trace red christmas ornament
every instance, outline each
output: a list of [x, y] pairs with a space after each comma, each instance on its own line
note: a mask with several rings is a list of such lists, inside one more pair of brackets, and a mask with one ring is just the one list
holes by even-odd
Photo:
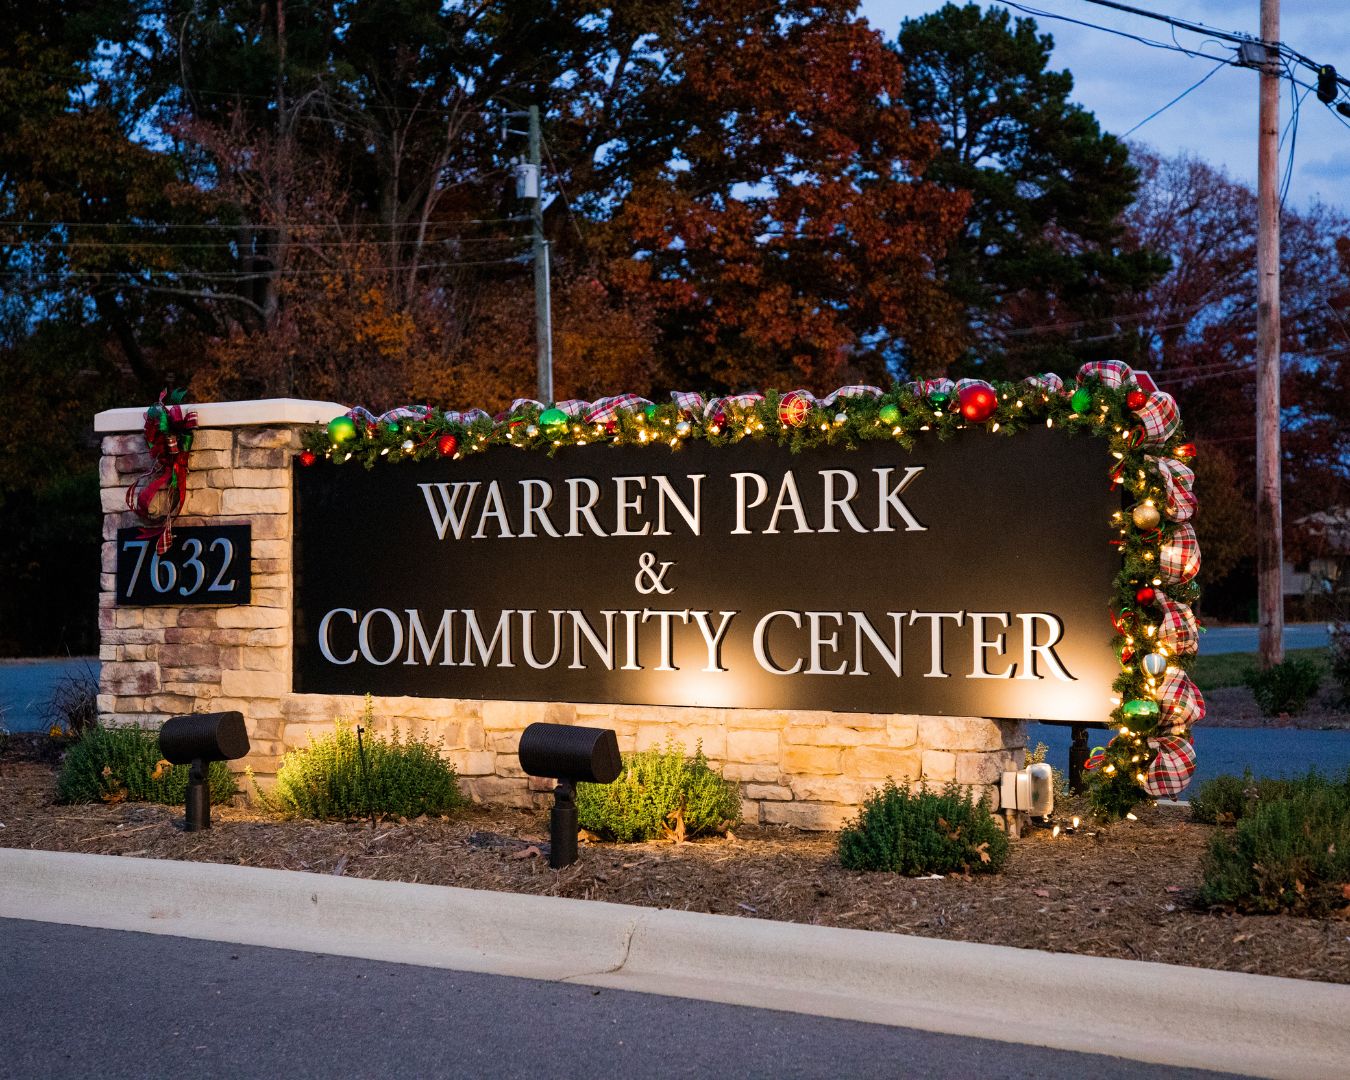
[[1177, 447], [1175, 453], [1176, 457], [1182, 459], [1191, 459], [1196, 456], [1197, 450], [1193, 443], [1185, 443]]
[[316, 456], [311, 450], [303, 450], [299, 456], [300, 465], [307, 467], [313, 465], [316, 460]]
[[989, 419], [997, 409], [997, 395], [992, 386], [982, 382], [964, 386], [959, 392], [959, 408], [962, 415], [969, 422], [980, 423]]
[[785, 426], [800, 426], [805, 423], [813, 404], [811, 398], [802, 391], [795, 390], [789, 392], [782, 397], [779, 404], [779, 420]]
[[1126, 397], [1126, 405], [1132, 411], [1136, 411], [1142, 408], [1148, 401], [1148, 395], [1140, 390], [1129, 391]]
[[1149, 605], [1153, 603], [1156, 597], [1155, 589], [1146, 585], [1138, 590], [1135, 597], [1137, 602], [1141, 605]]
[[1133, 658], [1134, 654], [1134, 650], [1128, 646], [1124, 646], [1121, 651], [1120, 658], [1122, 664], [1128, 664]]
[[437, 449], [440, 455], [444, 457], [449, 457], [454, 455], [458, 447], [458, 439], [452, 434], [443, 434], [437, 438]]
[[605, 431], [609, 434], [615, 434], [618, 430], [618, 420], [608, 420], [605, 425]]

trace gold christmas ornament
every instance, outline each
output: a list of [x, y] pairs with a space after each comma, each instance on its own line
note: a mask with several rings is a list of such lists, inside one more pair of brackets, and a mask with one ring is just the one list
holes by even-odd
[[1137, 528], [1147, 530], [1154, 529], [1159, 525], [1161, 518], [1160, 514], [1156, 507], [1144, 503], [1134, 507], [1132, 511], [1132, 519]]

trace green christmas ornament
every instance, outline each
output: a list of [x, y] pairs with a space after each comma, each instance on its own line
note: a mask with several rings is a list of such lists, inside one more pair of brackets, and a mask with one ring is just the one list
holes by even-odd
[[356, 426], [352, 419], [346, 416], [340, 416], [330, 421], [327, 426], [327, 433], [331, 442], [339, 444], [355, 436], [356, 432]]
[[880, 421], [885, 424], [892, 425], [896, 424], [899, 420], [900, 416], [900, 412], [898, 408], [895, 404], [888, 404], [881, 407], [878, 414]]
[[392, 433], [396, 433], [400, 430], [398, 422], [394, 421], [390, 421], [386, 423], [386, 429]]
[[950, 399], [950, 394], [940, 391], [932, 393], [929, 397], [929, 401], [935, 406], [940, 408], [946, 405]]
[[1092, 402], [1092, 395], [1090, 391], [1085, 388], [1078, 388], [1072, 395], [1070, 401], [1071, 407], [1075, 413], [1081, 414], [1086, 412], [1091, 408]]
[[655, 403], [646, 405], [643, 411], [646, 417], [650, 419], [654, 418], [657, 415], [658, 407]]
[[551, 408], [543, 411], [540, 415], [539, 420], [542, 425], [548, 428], [553, 428], [561, 426], [565, 426], [568, 422], [568, 416], [563, 410], [556, 408]]
[[1157, 702], [1149, 699], [1133, 699], [1124, 704], [1122, 711], [1125, 717], [1135, 720], [1142, 719], [1155, 719], [1159, 714], [1159, 706]]

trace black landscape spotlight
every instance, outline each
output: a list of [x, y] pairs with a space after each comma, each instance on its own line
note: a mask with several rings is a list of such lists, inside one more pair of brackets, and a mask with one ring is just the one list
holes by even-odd
[[162, 725], [159, 737], [160, 754], [173, 765], [190, 765], [189, 780], [186, 795], [185, 829], [189, 832], [210, 828], [210, 796], [206, 770], [210, 762], [237, 759], [248, 754], [250, 746], [243, 716], [238, 710], [178, 716], [171, 718]]
[[575, 783], [582, 782], [609, 784], [621, 774], [622, 766], [616, 735], [614, 730], [543, 723], [533, 723], [522, 732], [518, 751], [521, 767], [529, 775], [556, 779], [555, 800], [551, 815], [549, 866], [559, 870], [577, 860], [578, 813], [575, 798]]

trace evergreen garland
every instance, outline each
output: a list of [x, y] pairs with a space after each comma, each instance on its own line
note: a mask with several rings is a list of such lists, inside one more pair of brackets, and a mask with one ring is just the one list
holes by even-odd
[[[1159, 619], [1137, 610], [1136, 592], [1158, 580], [1159, 551], [1178, 527], [1163, 513], [1158, 528], [1145, 530], [1134, 525], [1129, 508], [1148, 501], [1161, 510], [1168, 504], [1164, 478], [1148, 457], [1172, 457], [1185, 462], [1192, 452], [1180, 427], [1164, 443], [1143, 445], [1137, 435], [1138, 421], [1125, 402], [1131, 386], [1112, 387], [1089, 375], [1077, 387], [1090, 395], [1089, 407], [1074, 410], [1074, 395], [1031, 383], [993, 382], [998, 405], [986, 421], [970, 423], [959, 412], [955, 393], [939, 404], [929, 400], [913, 385], [893, 387], [879, 397], [854, 397], [811, 408], [799, 425], [780, 420], [781, 394], [773, 390], [749, 405], [723, 401], [714, 419], [687, 415], [672, 401], [626, 412], [605, 423], [588, 423], [576, 417], [550, 425], [540, 423], [541, 410], [529, 405], [499, 421], [484, 418], [465, 424], [432, 409], [427, 417], [356, 426], [354, 436], [337, 441], [322, 426], [304, 434], [302, 462], [358, 463], [368, 468], [449, 456], [456, 460], [501, 445], [554, 455], [591, 444], [649, 446], [674, 453], [691, 438], [724, 447], [748, 440], [772, 439], [794, 453], [824, 447], [857, 448], [863, 441], [888, 440], [909, 451], [922, 439], [950, 440], [963, 428], [979, 428], [1007, 438], [1036, 425], [1104, 440], [1112, 463], [1111, 480], [1123, 490], [1122, 509], [1111, 518], [1123, 562], [1111, 589], [1109, 617], [1118, 629], [1112, 643], [1118, 659], [1127, 648], [1138, 652], [1157, 634]], [[1154, 698], [1156, 690], [1137, 662], [1122, 661], [1112, 688], [1112, 719], [1118, 731], [1091, 776], [1093, 802], [1105, 815], [1122, 816], [1148, 796], [1141, 782], [1153, 755], [1146, 738], [1158, 727], [1158, 719], [1128, 718], [1122, 709], [1127, 701]], [[1178, 604], [1193, 605], [1200, 592], [1197, 582], [1166, 585], [1166, 595]], [[1171, 655], [1168, 663], [1188, 671], [1194, 662], [1191, 656]]]

